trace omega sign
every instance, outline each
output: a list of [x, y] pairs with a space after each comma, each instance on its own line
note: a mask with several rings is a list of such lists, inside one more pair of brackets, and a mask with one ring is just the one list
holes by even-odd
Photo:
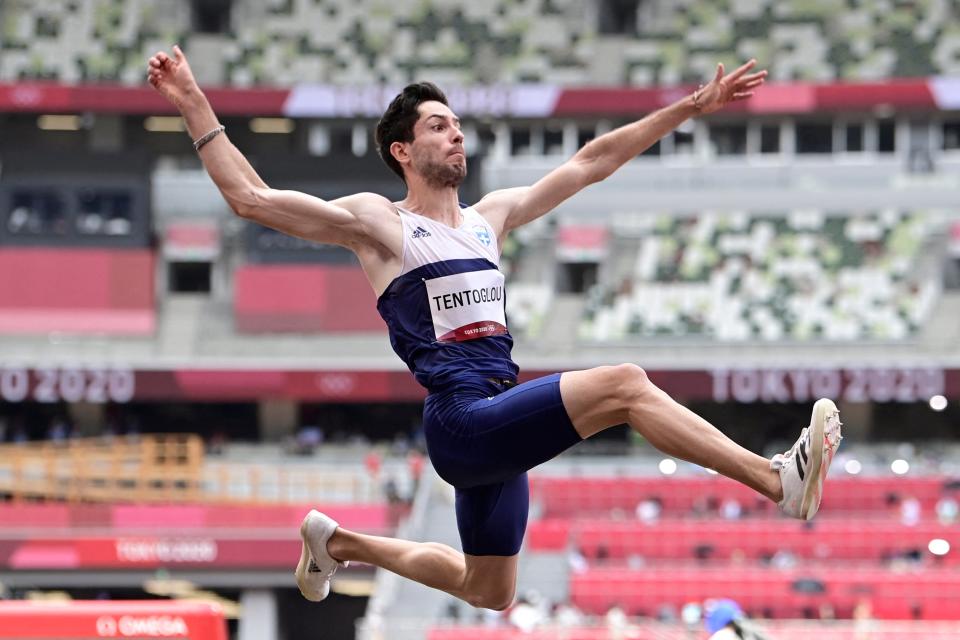
[[810, 402], [822, 396], [850, 402], [926, 402], [932, 396], [944, 393], [945, 383], [944, 370], [937, 368], [854, 368], [832, 369], [775, 368], [759, 369], [717, 369], [712, 371], [713, 398], [716, 402], [767, 403]]
[[189, 629], [185, 620], [181, 616], [163, 615], [145, 616], [125, 615], [120, 617], [108, 616], [101, 616], [96, 621], [97, 634], [101, 637], [189, 637]]

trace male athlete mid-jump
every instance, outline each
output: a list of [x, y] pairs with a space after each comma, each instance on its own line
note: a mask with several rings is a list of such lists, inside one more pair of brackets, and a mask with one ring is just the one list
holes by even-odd
[[393, 347], [428, 392], [422, 420], [430, 458], [440, 476], [455, 487], [457, 521], [464, 553], [442, 545], [366, 535], [347, 530], [325, 515], [311, 510], [302, 523], [303, 551], [295, 576], [305, 598], [320, 601], [328, 595], [332, 573], [348, 560], [368, 563], [454, 595], [477, 607], [505, 609], [514, 598], [518, 556], [528, 516], [527, 471], [591, 435], [625, 422], [662, 452], [713, 469], [760, 492], [792, 517], [808, 519], [818, 511], [825, 477], [841, 437], [839, 415], [834, 403], [824, 398], [814, 404], [810, 423], [790, 450], [769, 460], [746, 450], [654, 385], [639, 365], [625, 364], [557, 374], [516, 385], [518, 368], [511, 358], [512, 340], [505, 323], [504, 278], [498, 268], [500, 249], [509, 232], [546, 214], [580, 190], [603, 179], [691, 117], [710, 113], [750, 96], [764, 81], [766, 71], [753, 72], [754, 60], [726, 75], [721, 64], [712, 80], [692, 94], [633, 123], [599, 136], [532, 186], [494, 191], [472, 206], [461, 206], [457, 193], [467, 171], [460, 121], [438, 88], [427, 82], [408, 85], [390, 104], [377, 126], [376, 140], [381, 158], [406, 183], [407, 196], [397, 203], [370, 192], [328, 201], [299, 192], [269, 188], [229, 139], [195, 80], [183, 51], [174, 46], [172, 56], [160, 51], [149, 60], [148, 82], [180, 110], [205, 168], [232, 209], [241, 217], [310, 241], [340, 245], [355, 252], [373, 289]]

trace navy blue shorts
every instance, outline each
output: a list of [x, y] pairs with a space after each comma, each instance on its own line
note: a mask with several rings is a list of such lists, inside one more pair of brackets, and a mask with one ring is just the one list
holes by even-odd
[[455, 487], [457, 520], [463, 551], [468, 554], [510, 556], [519, 552], [526, 527], [529, 498], [526, 471], [553, 458], [581, 440], [563, 406], [559, 386], [560, 374], [554, 374], [509, 388], [487, 379], [471, 379], [458, 382], [456, 387], [431, 393], [425, 401], [423, 423], [427, 446], [431, 461], [441, 478]]

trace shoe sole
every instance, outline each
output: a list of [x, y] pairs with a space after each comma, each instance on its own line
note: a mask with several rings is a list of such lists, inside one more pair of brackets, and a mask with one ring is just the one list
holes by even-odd
[[823, 397], [814, 404], [810, 426], [811, 458], [807, 471], [807, 475], [800, 512], [805, 520], [811, 519], [816, 513], [819, 508], [819, 502], [816, 497], [822, 484], [821, 472], [823, 459], [823, 450], [827, 417], [837, 410], [835, 403]]

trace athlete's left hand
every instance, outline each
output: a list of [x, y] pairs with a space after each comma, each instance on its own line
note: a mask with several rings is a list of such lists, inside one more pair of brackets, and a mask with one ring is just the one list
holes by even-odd
[[724, 75], [724, 63], [718, 63], [716, 74], [712, 81], [706, 85], [699, 88], [695, 94], [695, 104], [700, 114], [708, 114], [719, 110], [732, 102], [749, 98], [754, 94], [754, 89], [762, 85], [767, 75], [766, 70], [750, 74], [746, 73], [756, 66], [756, 60], [752, 59], [731, 73]]

